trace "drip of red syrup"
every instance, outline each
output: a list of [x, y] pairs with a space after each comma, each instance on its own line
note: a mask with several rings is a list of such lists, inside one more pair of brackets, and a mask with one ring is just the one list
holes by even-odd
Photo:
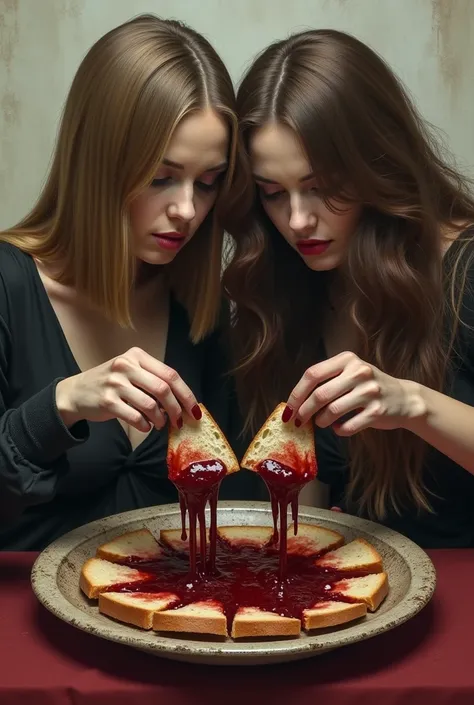
[[[182, 526], [182, 539], [186, 540], [187, 536], [186, 527], [186, 513], [189, 517], [189, 579], [194, 582], [202, 575], [215, 573], [217, 529], [217, 503], [220, 484], [227, 471], [225, 464], [218, 459], [211, 459], [192, 462], [186, 465], [177, 462], [178, 458], [172, 458], [169, 464], [169, 477], [178, 489], [180, 505]], [[209, 559], [207, 563], [207, 538], [205, 510], [208, 501], [210, 506]], [[197, 553], [197, 532], [199, 526], [200, 561], [198, 570]], [[181, 450], [179, 460], [183, 459], [183, 450]]]
[[314, 478], [316, 474], [314, 467], [310, 462], [296, 464], [299, 469], [295, 470], [288, 464], [272, 459], [267, 459], [258, 464], [257, 470], [267, 486], [270, 495], [274, 525], [273, 544], [279, 544], [279, 579], [282, 586], [286, 579], [287, 573], [287, 517], [288, 509], [291, 505], [292, 518], [294, 525], [294, 535], [298, 533], [298, 510], [299, 494], [304, 485]]

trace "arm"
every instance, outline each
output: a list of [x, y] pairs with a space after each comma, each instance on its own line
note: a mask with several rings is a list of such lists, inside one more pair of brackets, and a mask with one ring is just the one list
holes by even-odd
[[87, 439], [89, 426], [84, 422], [77, 424], [69, 430], [62, 421], [55, 403], [55, 391], [57, 380], [52, 383], [16, 408], [8, 408], [8, 362], [11, 352], [9, 331], [4, 319], [0, 315], [0, 521], [8, 521], [19, 515], [27, 506], [49, 501], [54, 496], [59, 479], [68, 469], [65, 451]]
[[404, 427], [418, 436], [472, 474], [474, 474], [474, 408], [441, 393], [409, 381], [405, 381], [408, 396], [419, 400], [418, 406], [422, 412], [407, 420]]

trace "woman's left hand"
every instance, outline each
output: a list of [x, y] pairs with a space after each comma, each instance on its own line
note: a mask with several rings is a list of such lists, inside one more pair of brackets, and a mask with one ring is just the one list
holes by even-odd
[[[417, 383], [407, 380], [400, 380], [382, 372], [374, 366], [363, 361], [352, 352], [344, 352], [338, 355], [308, 368], [288, 399], [287, 406], [283, 414], [283, 421], [294, 419], [297, 426], [304, 424], [315, 415], [315, 424], [322, 428], [333, 426], [336, 433], [341, 436], [351, 436], [364, 429], [369, 428], [388, 430], [405, 427], [409, 420], [421, 416], [426, 412], [425, 405], [419, 391], [420, 387]], [[349, 418], [341, 419], [349, 414]]]

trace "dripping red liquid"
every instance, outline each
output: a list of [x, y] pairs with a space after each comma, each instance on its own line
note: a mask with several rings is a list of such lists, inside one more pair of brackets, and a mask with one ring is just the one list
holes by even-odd
[[[287, 522], [288, 507], [291, 506], [292, 516], [294, 524], [294, 534], [297, 535], [298, 525], [298, 497], [303, 486], [312, 478], [305, 472], [297, 472], [288, 466], [278, 461], [268, 459], [261, 462], [258, 466], [258, 471], [267, 486], [270, 495], [274, 526], [273, 542], [277, 544], [279, 540], [279, 577], [282, 587], [287, 575], [287, 533], [288, 529]], [[280, 525], [278, 530], [278, 518]]]
[[[178, 489], [179, 495], [182, 525], [182, 539], [186, 540], [187, 536], [186, 527], [186, 512], [189, 518], [189, 576], [191, 580], [195, 580], [201, 575], [215, 571], [216, 549], [216, 535], [217, 501], [220, 484], [226, 473], [226, 466], [219, 459], [211, 459], [192, 463], [175, 473], [170, 473], [170, 477]], [[207, 565], [207, 536], [205, 516], [205, 509], [208, 501], [210, 505], [209, 562]], [[198, 571], [197, 554], [197, 545], [198, 527], [199, 529], [200, 561]]]

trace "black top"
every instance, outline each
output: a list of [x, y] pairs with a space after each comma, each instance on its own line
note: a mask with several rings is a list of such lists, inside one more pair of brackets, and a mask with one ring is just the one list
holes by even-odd
[[[58, 380], [80, 373], [32, 258], [9, 244], [0, 243], [0, 550], [40, 550], [58, 537], [78, 526], [115, 513], [178, 500], [176, 489], [168, 479], [166, 466], [167, 430], [153, 430], [134, 451], [118, 419], [97, 423], [80, 422], [68, 430], [61, 420], [55, 405], [55, 387]], [[236, 447], [236, 415], [229, 383], [224, 376], [225, 360], [218, 330], [196, 346], [189, 339], [189, 321], [184, 308], [171, 299], [165, 362], [177, 371], [215, 418], [240, 457], [242, 450]], [[243, 471], [224, 479], [219, 498], [261, 498], [261, 484], [253, 473]]]
[[[392, 511], [382, 523], [407, 536], [424, 548], [474, 547], [474, 476], [430, 446], [426, 460], [424, 481], [429, 493], [428, 497], [434, 513], [415, 509], [405, 510], [401, 517]], [[460, 313], [461, 320], [465, 323], [459, 329], [449, 376], [444, 391], [447, 395], [474, 407], [474, 266], [469, 266]], [[330, 429], [316, 429], [316, 442], [320, 481], [329, 485], [331, 505], [336, 505], [354, 514], [358, 513], [356, 507], [347, 506], [343, 496], [347, 475], [347, 463], [345, 459], [345, 448], [347, 441], [339, 437]], [[450, 263], [458, 251], [459, 243], [453, 243], [445, 256], [445, 266]]]

